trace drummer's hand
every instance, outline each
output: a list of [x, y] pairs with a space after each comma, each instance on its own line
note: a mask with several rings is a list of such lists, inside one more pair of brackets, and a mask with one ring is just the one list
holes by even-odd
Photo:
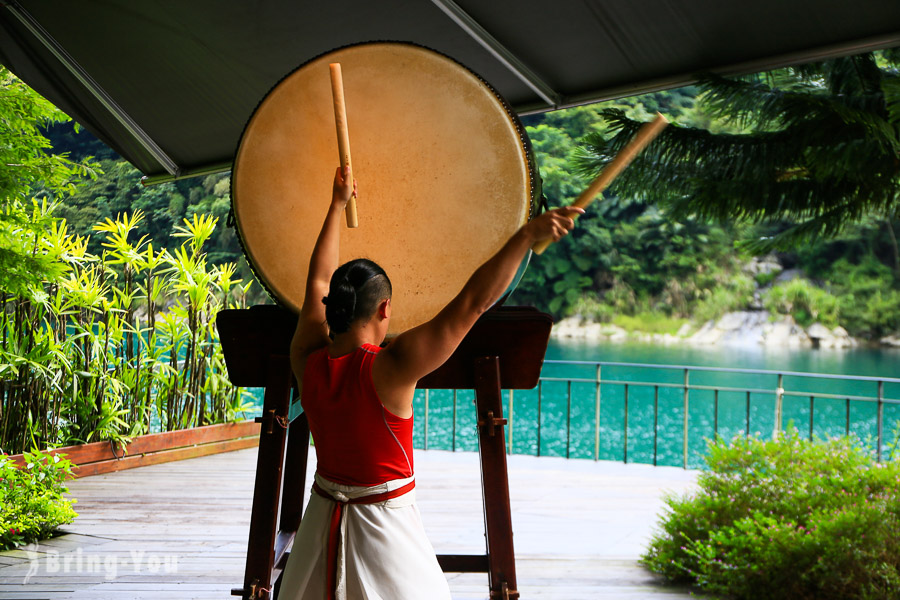
[[354, 178], [351, 189], [350, 183], [344, 179], [349, 173], [349, 167], [337, 167], [334, 178], [332, 203], [338, 204], [343, 208], [351, 198], [357, 196], [357, 182]]
[[531, 235], [534, 243], [542, 241], [549, 238], [553, 241], [557, 241], [569, 233], [574, 227], [574, 217], [584, 213], [584, 209], [572, 206], [554, 209], [546, 212], [531, 221], [524, 226], [525, 231]]

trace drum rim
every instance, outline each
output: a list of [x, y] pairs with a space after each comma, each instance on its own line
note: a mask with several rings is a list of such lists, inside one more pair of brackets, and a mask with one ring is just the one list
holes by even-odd
[[[251, 259], [247, 244], [242, 233], [235, 208], [235, 197], [237, 166], [237, 161], [243, 141], [249, 127], [260, 109], [269, 97], [283, 82], [308, 65], [330, 54], [355, 47], [373, 45], [386, 45], [409, 46], [432, 52], [454, 63], [468, 72], [487, 88], [500, 103], [514, 127], [523, 149], [529, 174], [530, 196], [527, 222], [541, 214], [546, 207], [546, 198], [543, 194], [542, 181], [537, 166], [531, 141], [521, 120], [507, 100], [487, 81], [479, 74], [456, 59], [438, 50], [416, 42], [393, 40], [373, 40], [347, 44], [318, 54], [289, 71], [270, 87], [251, 112], [242, 129], [233, 154], [231, 170], [231, 183], [229, 193], [230, 203], [227, 224], [234, 232], [246, 261], [257, 282], [275, 303], [290, 309], [292, 304], [278, 296], [273, 287], [262, 275], [261, 269]], [[530, 252], [522, 262], [514, 280], [495, 305], [502, 305], [506, 299], [514, 290], [523, 276], [530, 260]]]

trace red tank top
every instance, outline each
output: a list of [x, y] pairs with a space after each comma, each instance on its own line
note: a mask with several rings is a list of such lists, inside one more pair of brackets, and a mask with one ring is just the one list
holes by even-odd
[[413, 418], [403, 419], [386, 410], [377, 395], [372, 379], [372, 366], [380, 347], [366, 344], [350, 354], [332, 359], [325, 348], [311, 354], [307, 359], [304, 372], [301, 404], [308, 418], [318, 461], [317, 472], [328, 480], [345, 485], [371, 486], [395, 479], [407, 478], [413, 476], [413, 457], [412, 448]]

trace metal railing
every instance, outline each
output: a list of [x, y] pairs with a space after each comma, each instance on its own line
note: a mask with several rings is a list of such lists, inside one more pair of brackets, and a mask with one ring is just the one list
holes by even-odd
[[[604, 457], [601, 448], [612, 437], [622, 437], [619, 457], [626, 463], [639, 440], [628, 435], [639, 429], [646, 439], [641, 443], [652, 443], [651, 462], [656, 465], [660, 456], [660, 436], [672, 438], [680, 428], [680, 465], [685, 468], [702, 452], [690, 452], [698, 437], [718, 437], [723, 429], [721, 407], [727, 403], [729, 420], [735, 421], [735, 402], [742, 404], [740, 433], [748, 435], [772, 432], [773, 436], [784, 430], [787, 400], [794, 426], [807, 432], [810, 439], [825, 430], [862, 434], [871, 437], [875, 457], [880, 461], [884, 459], [886, 422], [900, 427], [900, 378], [837, 375], [782, 371], [633, 363], [547, 360], [536, 391], [508, 391], [506, 408], [508, 452], [513, 452], [518, 434], [536, 438], [528, 453], [541, 456], [548, 436], [566, 449], [557, 453], [571, 458], [573, 451], [573, 403], [581, 407], [574, 419], [579, 428], [578, 445], [585, 447], [586, 421], [592, 416], [591, 431], [592, 459], [599, 460]], [[419, 413], [425, 429], [417, 446], [428, 449], [430, 436], [440, 435], [441, 428], [435, 429], [433, 400], [435, 392], [425, 392]], [[452, 438], [448, 450], [457, 451], [459, 427], [458, 392], [453, 390], [450, 414], [452, 422], [442, 428]], [[635, 409], [636, 402], [646, 402], [652, 393], [652, 425], [645, 408]], [[558, 370], [581, 371], [590, 369], [590, 375], [578, 376], [552, 374]], [[524, 426], [516, 416], [525, 409], [533, 415], [531, 419], [523, 418]], [[551, 386], [564, 387], [565, 393], [547, 394]], [[713, 413], [708, 423], [696, 413], [704, 411]], [[548, 429], [548, 420], [561, 421], [563, 415], [566, 422]], [[681, 412], [678, 426], [670, 415]], [[661, 419], [661, 394], [666, 405]], [[866, 414], [866, 407], [874, 408], [874, 414]], [[806, 419], [807, 423], [796, 425], [799, 419]], [[612, 421], [618, 421], [618, 431]]]

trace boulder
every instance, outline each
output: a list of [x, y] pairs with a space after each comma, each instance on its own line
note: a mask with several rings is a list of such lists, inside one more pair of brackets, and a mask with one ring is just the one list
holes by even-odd
[[792, 348], [812, 346], [812, 342], [806, 333], [795, 321], [791, 315], [785, 315], [773, 322], [768, 322], [763, 329], [762, 344], [769, 347], [787, 347]]
[[900, 347], [900, 334], [893, 334], [895, 335], [888, 336], [881, 338], [880, 343], [883, 345], [894, 347]]

